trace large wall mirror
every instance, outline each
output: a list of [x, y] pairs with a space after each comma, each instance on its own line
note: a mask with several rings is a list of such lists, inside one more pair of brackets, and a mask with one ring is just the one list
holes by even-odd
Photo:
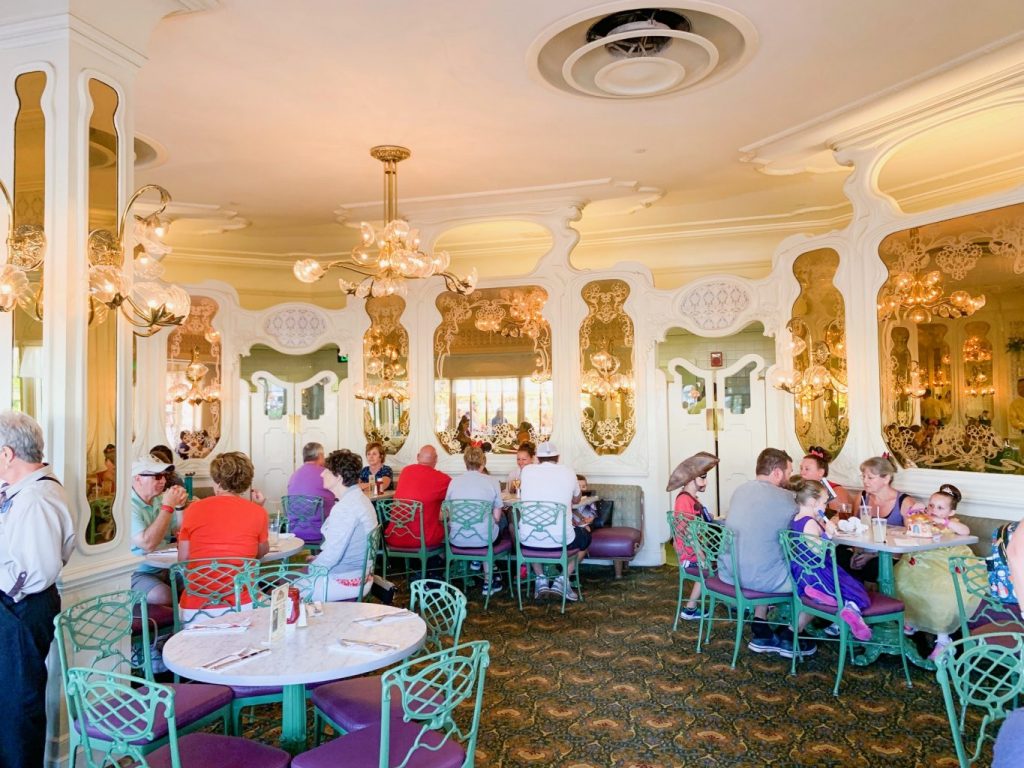
[[547, 292], [538, 286], [526, 285], [516, 287], [479, 289], [469, 296], [445, 292], [438, 297], [436, 304], [441, 314], [441, 321], [434, 334], [435, 388], [434, 392], [435, 430], [440, 443], [449, 454], [461, 453], [471, 443], [490, 443], [493, 453], [514, 453], [521, 442], [547, 440], [552, 430], [551, 328], [542, 313], [548, 298]]
[[1024, 437], [1024, 205], [1016, 205], [893, 233], [880, 244], [880, 255], [890, 274], [878, 297], [882, 421], [884, 437], [890, 450], [903, 465], [979, 472], [1024, 474], [1021, 454]]
[[12, 264], [24, 271], [31, 286], [31, 300], [19, 303], [12, 311], [13, 333], [13, 357], [12, 406], [40, 421], [43, 403], [40, 383], [42, 372], [42, 263], [45, 253], [44, 227], [45, 197], [45, 119], [42, 107], [42, 98], [47, 76], [40, 71], [21, 74], [14, 83], [19, 107], [15, 121], [12, 225], [19, 245], [9, 244], [9, 257]]
[[839, 254], [831, 249], [821, 249], [799, 255], [793, 264], [793, 272], [800, 286], [800, 292], [792, 308], [792, 317], [789, 323], [794, 370], [799, 374], [794, 392], [794, 417], [797, 437], [805, 453], [813, 446], [823, 447], [833, 456], [837, 456], [844, 444], [849, 430], [847, 402], [847, 367], [844, 299], [833, 282], [839, 265]]
[[581, 292], [589, 312], [581, 324], [579, 333], [581, 360], [581, 428], [587, 441], [599, 455], [620, 454], [628, 447], [636, 432], [634, 362], [634, 325], [623, 308], [630, 291], [628, 284], [620, 280], [604, 280], [588, 283]]
[[364, 384], [354, 392], [357, 399], [364, 401], [363, 428], [367, 442], [381, 442], [389, 456], [401, 449], [409, 434], [409, 419], [408, 370], [409, 340], [408, 333], [400, 321], [406, 305], [403, 298], [396, 296], [367, 298], [365, 307], [371, 323], [363, 338], [363, 354]]
[[166, 428], [168, 443], [181, 459], [198, 459], [207, 457], [213, 450], [220, 438], [222, 405], [221, 400], [221, 351], [220, 334], [212, 325], [219, 308], [217, 302], [208, 297], [193, 297], [190, 312], [186, 320], [167, 336], [167, 377]]
[[[111, 511], [116, 494], [118, 355], [118, 324], [116, 315], [105, 317], [106, 309], [93, 300], [87, 337], [86, 436], [87, 494], [90, 502], [91, 516], [86, 535], [87, 544], [98, 544], [111, 540], [116, 534], [116, 523]], [[96, 79], [90, 79], [88, 87], [92, 107], [89, 123], [88, 232], [100, 229], [116, 232], [118, 224], [118, 137], [115, 120], [119, 98], [112, 87]]]

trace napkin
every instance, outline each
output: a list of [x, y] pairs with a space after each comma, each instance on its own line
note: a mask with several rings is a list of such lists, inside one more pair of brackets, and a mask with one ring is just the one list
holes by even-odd
[[352, 621], [353, 623], [365, 626], [375, 626], [388, 624], [406, 620], [415, 616], [416, 614], [406, 610], [390, 613], [378, 616], [361, 618]]
[[859, 535], [867, 531], [867, 526], [864, 526], [858, 518], [852, 518], [838, 521], [837, 526], [838, 530], [849, 535]]
[[202, 665], [202, 669], [217, 672], [221, 672], [254, 658], [271, 653], [271, 649], [248, 646], [237, 652], [221, 657]]
[[345, 638], [339, 638], [336, 642], [338, 648], [346, 652], [368, 653], [372, 654], [385, 653], [398, 650], [398, 646], [386, 643], [360, 640]]
[[247, 631], [251, 624], [251, 619], [248, 618], [240, 621], [211, 624], [204, 624], [192, 625], [185, 628], [185, 632], [200, 634], [233, 634]]

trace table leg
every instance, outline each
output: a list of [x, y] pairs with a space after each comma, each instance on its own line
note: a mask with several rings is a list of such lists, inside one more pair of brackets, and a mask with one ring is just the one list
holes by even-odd
[[297, 754], [306, 750], [307, 730], [305, 685], [283, 685], [281, 747], [292, 754]]
[[[903, 633], [903, 627], [897, 627], [891, 622], [872, 626], [872, 639], [868, 645], [855, 644], [854, 649], [853, 664], [857, 666], [865, 666], [874, 662], [882, 653], [900, 656], [900, 642], [899, 633]], [[878, 586], [881, 593], [890, 596], [895, 596], [893, 555], [887, 552], [879, 552], [879, 565]], [[908, 661], [921, 668], [932, 671], [936, 669], [935, 663], [920, 655], [914, 642], [909, 638], [903, 638]]]

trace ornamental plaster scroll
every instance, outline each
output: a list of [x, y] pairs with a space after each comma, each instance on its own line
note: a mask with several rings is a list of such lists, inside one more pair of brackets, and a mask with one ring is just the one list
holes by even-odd
[[719, 332], [730, 329], [757, 304], [756, 297], [749, 286], [737, 281], [724, 279], [711, 279], [697, 284], [683, 291], [676, 305], [678, 314], [689, 320], [689, 325], [698, 331]]
[[290, 350], [314, 348], [324, 341], [330, 326], [327, 316], [320, 311], [310, 308], [283, 308], [275, 311], [265, 317], [262, 326], [264, 333], [276, 341], [281, 348]]

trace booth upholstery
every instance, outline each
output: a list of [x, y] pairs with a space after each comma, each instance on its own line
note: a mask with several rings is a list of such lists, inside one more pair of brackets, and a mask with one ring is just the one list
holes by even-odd
[[588, 483], [588, 488], [604, 499], [614, 501], [612, 525], [594, 530], [592, 542], [588, 554], [590, 558], [611, 560], [614, 567], [616, 578], [621, 578], [624, 565], [633, 559], [642, 546], [644, 515], [644, 498], [643, 489], [638, 485]]

